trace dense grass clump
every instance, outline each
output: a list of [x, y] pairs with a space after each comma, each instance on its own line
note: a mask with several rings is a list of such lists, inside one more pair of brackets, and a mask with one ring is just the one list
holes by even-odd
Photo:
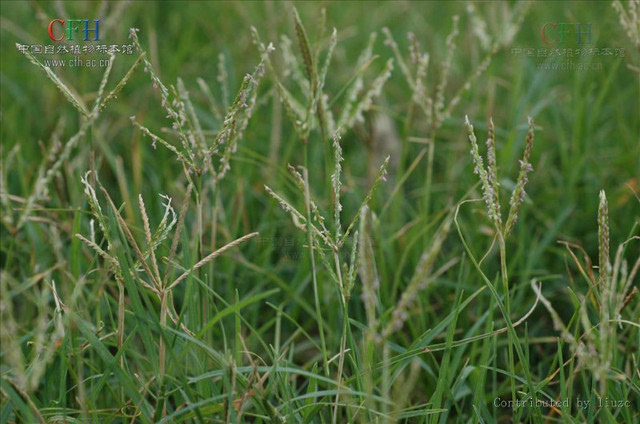
[[[639, 325], [640, 237], [640, 67], [638, 1], [605, 3], [341, 2], [334, 3], [146, 2], [2, 2], [2, 128], [0, 292], [0, 422], [203, 423], [496, 423], [500, 422], [631, 423], [640, 421]], [[50, 55], [23, 46], [53, 44], [46, 32], [50, 21], [81, 16], [100, 18], [102, 44], [129, 45], [132, 54], [85, 52], [76, 57], [88, 61], [100, 55], [104, 67], [70, 67], [70, 57], [58, 51]]]

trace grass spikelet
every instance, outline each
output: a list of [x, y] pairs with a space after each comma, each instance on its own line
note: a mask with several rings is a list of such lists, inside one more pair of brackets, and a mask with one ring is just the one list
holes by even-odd
[[488, 32], [487, 24], [485, 20], [481, 18], [476, 9], [475, 5], [472, 3], [468, 3], [466, 9], [474, 36], [480, 41], [482, 48], [486, 50], [490, 47], [491, 43], [491, 36]]
[[421, 47], [417, 37], [413, 32], [407, 32], [407, 39], [409, 42], [409, 49], [411, 61], [414, 65], [418, 64], [422, 58]]
[[509, 24], [505, 26], [503, 32], [498, 36], [497, 41], [501, 46], [507, 46], [511, 45], [515, 37], [519, 31], [530, 7], [531, 3], [522, 2], [517, 4], [510, 10], [506, 4], [502, 4], [504, 12], [504, 21], [509, 22]]
[[134, 126], [135, 126], [144, 134], [151, 138], [152, 146], [155, 150], [157, 143], [161, 144], [176, 155], [177, 159], [184, 163], [186, 165], [191, 168], [196, 167], [192, 160], [194, 158], [189, 158], [186, 156], [173, 145], [159, 136], [151, 132], [149, 129], [138, 122], [137, 121], [135, 116], [131, 116], [130, 119]]
[[190, 200], [191, 193], [193, 189], [193, 184], [189, 183], [187, 187], [184, 199], [177, 221], [177, 225], [174, 234], [169, 254], [167, 257], [167, 265], [164, 276], [163, 281], [163, 286], [166, 286], [169, 275], [171, 268], [173, 259], [176, 253], [181, 234], [184, 227], [184, 223]]
[[[330, 231], [326, 228], [325, 223], [325, 219], [320, 212], [318, 207], [316, 203], [310, 195], [310, 189], [308, 184], [305, 178], [292, 166], [288, 164], [288, 169], [294, 177], [298, 186], [305, 195], [305, 202], [309, 202], [309, 216], [313, 215], [313, 219], [320, 226], [319, 231], [323, 234], [328, 237], [330, 236]], [[301, 167], [305, 175], [307, 172], [306, 168]]]
[[[29, 60], [33, 64], [44, 71], [47, 76], [67, 99], [86, 119], [90, 114], [86, 106], [78, 94], [73, 91], [52, 71], [50, 67], [44, 65], [39, 61], [27, 50], [22, 50], [23, 53]], [[19, 43], [15, 45], [19, 47]]]
[[95, 242], [90, 240], [86, 238], [81, 234], [75, 234], [76, 237], [83, 242], [90, 248], [100, 255], [101, 257], [107, 261], [114, 270], [120, 270], [119, 264], [117, 260], [100, 248]]
[[345, 298], [347, 302], [350, 300], [355, 284], [356, 277], [359, 261], [358, 263], [359, 242], [360, 240], [358, 230], [356, 230], [354, 234], [351, 250], [350, 258], [348, 266], [345, 267], [345, 273], [346, 277], [345, 286]]
[[[128, 70], [123, 77], [113, 89], [109, 93], [106, 97], [99, 102], [100, 96], [96, 101], [96, 105], [99, 112], [103, 110], [110, 101], [116, 98], [118, 94], [124, 87], [146, 57], [146, 53], [143, 51], [134, 63]], [[113, 60], [110, 61], [110, 67], [112, 64]]]
[[445, 219], [436, 233], [433, 238], [431, 246], [422, 254], [411, 279], [393, 310], [392, 316], [390, 321], [384, 329], [381, 336], [385, 338], [402, 327], [408, 318], [410, 309], [418, 295], [418, 293], [426, 288], [428, 283], [448, 269], [458, 261], [456, 260], [450, 261], [434, 274], [432, 274], [432, 269], [451, 228], [453, 217], [449, 215]]
[[494, 187], [489, 178], [488, 173], [484, 166], [484, 162], [480, 154], [478, 145], [473, 126], [469, 121], [468, 117], [465, 115], [465, 123], [467, 130], [469, 139], [471, 143], [471, 153], [474, 164], [474, 173], [478, 175], [482, 185], [483, 197], [485, 201], [489, 218], [495, 224], [497, 228], [501, 229], [501, 219], [499, 209], [499, 205], [494, 202], [497, 197], [494, 193]]
[[334, 211], [335, 241], [341, 238], [341, 225], [340, 214], [342, 210], [342, 205], [340, 199], [341, 179], [340, 181], [342, 168], [341, 164], [343, 160], [342, 149], [340, 145], [340, 136], [337, 131], [333, 136], [334, 157], [335, 165], [335, 170], [331, 177]]
[[213, 252], [195, 264], [190, 270], [185, 272], [182, 274], [168, 286], [168, 290], [170, 290], [176, 286], [182, 281], [189, 276], [192, 272], [205, 265], [212, 260], [217, 257], [224, 253], [228, 250], [246, 241], [259, 235], [257, 232], [253, 232], [237, 239], [229, 243]]
[[426, 53], [419, 56], [417, 65], [415, 82], [413, 89], [412, 102], [420, 106], [428, 123], [432, 122], [433, 105], [431, 98], [427, 96], [426, 80], [430, 56]]
[[13, 233], [14, 216], [11, 210], [7, 184], [7, 177], [9, 165], [13, 163], [21, 145], [16, 144], [9, 152], [6, 156], [4, 146], [0, 146], [0, 156], [3, 160], [0, 161], [0, 203], [2, 206], [1, 218], [3, 223], [9, 228], [11, 228]]
[[[368, 42], [364, 50], [361, 52], [356, 64], [356, 72], [350, 84], [346, 90], [345, 98], [346, 98], [342, 111], [338, 120], [338, 126], [344, 125], [347, 121], [349, 116], [351, 115], [351, 111], [364, 87], [364, 72], [372, 62], [374, 60], [373, 53], [373, 47], [377, 37], [377, 33], [374, 32], [370, 34]], [[340, 98], [339, 94], [336, 98]]]
[[308, 137], [309, 127], [304, 120], [304, 114], [303, 109], [286, 88], [278, 81], [275, 81], [279, 96], [285, 108], [287, 115], [293, 124], [299, 138], [305, 142]]
[[338, 246], [342, 246], [353, 229], [360, 218], [365, 207], [368, 206], [374, 194], [378, 187], [381, 182], [386, 181], [387, 169], [390, 158], [391, 157], [387, 156], [382, 164], [379, 169], [375, 179], [372, 185], [367, 194], [363, 200], [359, 208], [344, 234], [338, 242]]
[[297, 38], [309, 84], [310, 89], [305, 123], [305, 136], [302, 140], [306, 140], [312, 125], [313, 114], [316, 109], [319, 88], [317, 66], [313, 58], [312, 50], [306, 32], [296, 8], [294, 6], [293, 10], [295, 29]]
[[218, 56], [218, 62], [217, 66], [218, 72], [216, 79], [219, 84], [221, 89], [222, 100], [222, 105], [224, 109], [229, 108], [229, 95], [228, 80], [228, 76], [226, 68], [226, 62], [224, 53], [220, 52]]
[[289, 78], [293, 80], [303, 93], [308, 96], [310, 92], [309, 80], [305, 76], [297, 57], [293, 52], [292, 40], [284, 34], [280, 36], [279, 49], [283, 59], [283, 65], [282, 78]]
[[269, 55], [274, 49], [271, 44], [261, 53], [261, 59], [254, 72], [246, 75], [235, 99], [225, 116], [222, 127], [213, 143], [210, 153], [216, 153], [222, 146], [223, 150], [218, 169], [215, 175], [215, 179], [219, 180], [223, 178], [230, 168], [230, 155], [236, 151], [237, 143], [248, 123], [255, 105], [258, 84], [265, 73], [265, 64], [268, 60]]
[[[189, 156], [190, 169], [197, 170], [194, 162], [194, 154], [191, 148], [189, 140], [183, 128], [186, 123], [187, 118], [185, 113], [181, 113], [178, 109], [182, 108], [184, 110], [183, 104], [179, 99], [173, 98], [171, 92], [161, 80], [151, 62], [145, 55], [141, 56], [145, 66], [144, 71], [149, 74], [154, 89], [159, 89], [161, 97], [161, 106], [167, 111], [167, 117], [173, 121], [172, 128], [178, 132], [179, 138], [182, 146], [186, 153], [179, 156]], [[139, 30], [135, 28], [131, 28], [130, 33], [130, 37], [136, 47], [141, 53], [145, 53], [139, 41], [137, 34]], [[176, 154], [177, 149], [170, 149]], [[152, 138], [155, 146], [155, 141], [160, 141]], [[161, 143], [166, 146], [169, 144]]]
[[615, 9], [619, 16], [620, 25], [625, 31], [629, 39], [634, 43], [636, 47], [640, 49], [640, 0], [628, 0], [628, 12], [624, 7], [622, 3], [618, 0], [614, 0], [611, 6]]
[[318, 82], [318, 89], [321, 90], [323, 89], [325, 83], [326, 77], [336, 44], [337, 44], [337, 31], [334, 27], [331, 36], [329, 45], [325, 59], [319, 75]]
[[601, 189], [599, 196], [598, 221], [599, 258], [599, 285], [606, 285], [610, 279], [611, 272], [609, 238], [609, 221], [608, 204], [605, 192]]
[[326, 134], [333, 130], [333, 118], [327, 104], [327, 96], [323, 93], [326, 77], [331, 60], [337, 41], [337, 31], [334, 27], [331, 37], [330, 42], [326, 56], [318, 78], [318, 85], [313, 104], [312, 109], [315, 107], [317, 114], [321, 131], [321, 136], [324, 140]]
[[534, 169], [529, 161], [534, 137], [534, 124], [533, 119], [529, 117], [529, 128], [525, 142], [525, 149], [520, 164], [520, 169], [516, 184], [510, 198], [510, 209], [506, 223], [503, 225], [500, 211], [499, 194], [495, 145], [495, 133], [493, 121], [489, 121], [487, 144], [487, 160], [488, 164], [486, 170], [479, 149], [473, 127], [466, 116], [465, 123], [471, 145], [471, 153], [474, 164], [474, 173], [478, 175], [482, 186], [483, 198], [486, 204], [488, 216], [504, 239], [508, 237], [512, 231], [517, 220], [518, 213], [525, 196], [525, 188], [528, 181], [527, 174]]
[[95, 102], [95, 106], [101, 105], [104, 92], [107, 83], [115, 60], [115, 55], [110, 53], [107, 66], [102, 78], [101, 82], [99, 86], [97, 96]]
[[157, 293], [159, 293], [159, 289], [161, 285], [160, 281], [156, 280], [155, 274], [151, 270], [146, 260], [146, 258], [135, 239], [132, 233], [107, 191], [103, 186], [99, 186], [117, 220], [119, 225], [132, 248], [138, 260], [138, 264], [142, 266], [142, 268], [148, 276], [152, 283], [152, 285], [150, 285], [139, 278], [140, 282], [148, 288]]
[[391, 31], [387, 27], [383, 27], [382, 30], [386, 38], [385, 43], [387, 45], [391, 48], [393, 53], [396, 61], [407, 82], [409, 83], [411, 88], [414, 89], [414, 79], [401, 53], [397, 43], [393, 37]]
[[93, 215], [98, 222], [100, 228], [108, 238], [107, 225], [105, 219], [94, 188], [90, 183], [88, 177], [91, 171], [87, 171], [83, 177], [81, 177], [81, 183], [83, 184], [85, 196], [90, 207]]
[[297, 220], [304, 222], [305, 220], [304, 216], [286, 201], [272, 190], [269, 186], [264, 186], [267, 193], [271, 196], [276, 200], [277, 200], [280, 205], [285, 212], [289, 213]]
[[370, 109], [375, 99], [381, 94], [383, 86], [390, 77], [393, 70], [393, 59], [389, 59], [381, 73], [378, 76], [372, 83], [368, 91], [353, 105], [349, 114], [346, 118], [344, 123], [339, 123], [338, 126], [344, 128], [352, 128], [356, 122], [363, 122], [364, 120], [363, 113]]
[[492, 188], [492, 196], [491, 203], [496, 206], [497, 223], [500, 227], [502, 223], [500, 210], [499, 193], [499, 187], [496, 154], [496, 148], [494, 124], [492, 118], [490, 118], [489, 122], [487, 143], [486, 141], [487, 149], [487, 177]]
[[[165, 199], [166, 203], [163, 203], [164, 211], [163, 216], [160, 223], [152, 235], [149, 225], [149, 221], [144, 204], [140, 197], [139, 200], [147, 244], [147, 248], [143, 252], [143, 257], [146, 261], [151, 256], [152, 265], [157, 268], [157, 263], [155, 257], [155, 251], [168, 236], [171, 230], [177, 221], [176, 213], [171, 204], [172, 199], [164, 194], [159, 194], [161, 198]], [[157, 272], [155, 276], [158, 281], [160, 281], [158, 269], [153, 270]]]
[[452, 29], [446, 40], [447, 52], [447, 56], [442, 65], [440, 81], [436, 88], [434, 104], [434, 117], [436, 122], [439, 123], [445, 119], [443, 112], [445, 107], [445, 91], [447, 87], [453, 59], [457, 44], [456, 43], [456, 39], [459, 34], [458, 26], [459, 22], [459, 16], [455, 15], [452, 19]]
[[202, 127], [191, 100], [189, 92], [186, 88], [182, 79], [178, 77], [177, 84], [177, 88], [179, 96], [189, 116], [189, 121], [193, 127], [188, 129], [187, 132], [189, 138], [192, 142], [192, 148], [197, 149], [203, 152], [207, 151], [205, 143], [205, 138]]
[[411, 89], [412, 95], [410, 111], [410, 121], [413, 120], [412, 114], [413, 105], [418, 105], [424, 114], [426, 127], [433, 128], [433, 115], [434, 111], [433, 104], [433, 98], [427, 94], [427, 83], [426, 79], [430, 61], [430, 57], [428, 53], [421, 53], [419, 44], [416, 37], [411, 33], [407, 34], [410, 44], [410, 54], [411, 62], [415, 67], [415, 78], [413, 75], [402, 55], [397, 44], [388, 28], [383, 28], [386, 38], [385, 44], [391, 47], [396, 62], [400, 68], [406, 82]]
[[[265, 72], [265, 64], [268, 60], [268, 56], [274, 49], [271, 44], [261, 49], [261, 59], [253, 73], [245, 75], [241, 86], [233, 102], [229, 107], [222, 121], [222, 125], [210, 146], [206, 147], [204, 138], [204, 131], [192, 105], [183, 82], [179, 79], [177, 89], [172, 86], [170, 91], [161, 81], [149, 60], [142, 56], [145, 66], [145, 71], [149, 73], [154, 87], [160, 90], [162, 107], [168, 112], [167, 116], [172, 122], [172, 127], [178, 136], [182, 149], [178, 148], [169, 142], [155, 135], [132, 117], [133, 123], [144, 133], [152, 138], [153, 145], [159, 142], [173, 152], [190, 170], [200, 174], [206, 170], [211, 170], [215, 181], [221, 180], [229, 170], [231, 155], [237, 150], [237, 142], [241, 138], [251, 116], [256, 102], [258, 85]], [[138, 49], [142, 51], [137, 35], [137, 31], [132, 29], [131, 36]], [[215, 170], [211, 162], [211, 158], [214, 154], [219, 156], [219, 162]], [[223, 97], [223, 105], [228, 103]]]
[[529, 127], [525, 143], [525, 148], [522, 160], [520, 160], [520, 170], [516, 184], [511, 196], [509, 213], [507, 221], [505, 225], [504, 233], [504, 237], [507, 238], [513, 229], [517, 220], [519, 210], [525, 197], [525, 187], [528, 181], [527, 174], [533, 170], [533, 168], [529, 161], [534, 139], [534, 120], [529, 116]]
[[306, 230], [305, 224], [307, 219], [298, 210], [276, 193], [269, 187], [265, 185], [265, 189], [269, 195], [275, 199], [280, 205], [282, 209], [292, 217], [293, 222], [295, 226], [302, 230]]
[[315, 93], [315, 87], [317, 83], [316, 73], [310, 46], [306, 31], [301, 21], [300, 17], [296, 8], [294, 6], [293, 11], [296, 34], [298, 38], [299, 46], [301, 51], [306, 73], [309, 81], [312, 82], [312, 89]]
[[[169, 313], [169, 298], [171, 287], [168, 288], [163, 285], [155, 253], [156, 246], [154, 246], [154, 236], [152, 236], [148, 217], [142, 196], [143, 195], [139, 195], [139, 203], [147, 244], [147, 250], [144, 259], [150, 256], [152, 268], [155, 275], [149, 277], [155, 280], [157, 289], [161, 300], [160, 315], [160, 326], [165, 327], [167, 323], [167, 317]], [[164, 384], [164, 379], [166, 363], [166, 343], [162, 334], [159, 338], [159, 379], [161, 384]], [[170, 199], [165, 196], [168, 201], [165, 205], [165, 214], [156, 234], [160, 233], [160, 241], [166, 237], [161, 228], [165, 226], [169, 210], [173, 213], [173, 220], [169, 227], [175, 223], [175, 213], [170, 205]], [[163, 405], [163, 415], [165, 415], [165, 410]]]
[[[72, 151], [92, 126], [97, 118], [99, 113], [111, 99], [115, 98], [117, 94], [126, 84], [130, 77], [137, 67], [141, 58], [139, 58], [129, 70], [113, 90], [102, 100], [100, 100], [107, 82], [110, 72], [113, 59], [111, 59], [103, 76], [99, 89], [99, 94], [92, 112], [88, 113], [83, 103], [76, 105], [76, 109], [79, 105], [84, 109], [80, 112], [87, 118], [80, 127], [77, 133], [70, 137], [61, 150], [57, 158], [50, 157], [51, 167], [45, 172], [39, 173], [32, 192], [28, 198], [16, 225], [19, 230], [26, 223], [32, 208], [35, 203], [42, 199], [45, 194], [47, 187], [58, 173], [63, 165], [70, 157]], [[31, 56], [35, 64], [44, 69], [59, 89], [65, 93], [65, 97], [69, 98], [67, 94], [72, 97], [71, 102], [78, 101], [77, 96], [73, 94], [51, 70], [38, 62], [30, 53], [24, 52], [28, 57]]]
[[[53, 156], [48, 160], [51, 164], [50, 168], [45, 172], [43, 167], [40, 171], [31, 194], [27, 199], [26, 204], [20, 216], [16, 225], [18, 229], [24, 225], [28, 218], [34, 203], [42, 199], [45, 194], [47, 187], [58, 173], [63, 164], [70, 158], [71, 152], [79, 142], [85, 135], [87, 131], [93, 124], [98, 116], [98, 113], [103, 109], [110, 99], [115, 98], [116, 94], [125, 86], [129, 78], [137, 66], [139, 60], [133, 65], [118, 84], [103, 101], [101, 99], [110, 74], [113, 58], [111, 58], [102, 78], [98, 91], [98, 95], [95, 106], [92, 112], [88, 113], [83, 103], [78, 103], [79, 99], [49, 68], [43, 65], [30, 53], [25, 51], [25, 55], [35, 64], [39, 67], [44, 70], [60, 91], [61, 90], [74, 106], [81, 109], [80, 111], [87, 119], [81, 124], [79, 131], [66, 142], [55, 160]], [[51, 155], [55, 152], [52, 148]]]
[[222, 113], [220, 109], [220, 106], [217, 101], [213, 95], [210, 87], [205, 80], [201, 78], [197, 78], [196, 81], [199, 86], [201, 91], [205, 96], [209, 104], [209, 109], [212, 115], [218, 122], [222, 122], [223, 118]]
[[177, 112], [172, 108], [170, 98], [170, 91], [161, 80], [157, 74], [155, 68], [146, 56], [145, 52], [140, 43], [138, 37], [139, 28], [130, 28], [130, 37], [137, 49], [141, 52], [141, 56], [145, 66], [144, 71], [150, 75], [154, 88], [158, 88], [160, 91], [163, 108], [168, 112], [168, 117], [179, 123], [180, 118]]
[[77, 133], [72, 136], [65, 144], [60, 154], [56, 160], [44, 174], [44, 175], [36, 180], [32, 193], [27, 199], [25, 205], [16, 225], [17, 228], [19, 229], [26, 223], [34, 204], [42, 199], [46, 191], [47, 187], [60, 170], [63, 164], [69, 159], [72, 151], [84, 136], [93, 123], [93, 119], [90, 118], [83, 123]]
[[358, 270], [362, 284], [362, 291], [361, 298], [364, 305], [367, 323], [368, 328], [372, 331], [377, 327], [376, 309], [377, 301], [377, 293], [380, 286], [380, 279], [376, 268], [371, 231], [371, 213], [367, 205], [363, 209], [359, 230], [359, 244], [360, 246], [358, 258], [359, 262]]
[[155, 273], [154, 278], [160, 283], [161, 279], [155, 254], [152, 244], [152, 237], [150, 227], [149, 220], [143, 200], [142, 195], [139, 195], [139, 202], [140, 210], [143, 222], [144, 230], [148, 247], [146, 251], [150, 254], [152, 269]]
[[474, 83], [487, 69], [491, 63], [494, 55], [498, 52], [498, 44], [494, 44], [494, 45], [482, 61], [475, 70], [467, 79], [453, 96], [449, 102], [445, 110], [441, 115], [441, 119], [444, 120], [450, 117], [453, 110], [461, 100], [463, 93], [471, 89]]

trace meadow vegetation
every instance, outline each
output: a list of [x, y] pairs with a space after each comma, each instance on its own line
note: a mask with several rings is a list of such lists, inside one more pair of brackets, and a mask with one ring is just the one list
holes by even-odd
[[[53, 423], [496, 423], [500, 422], [633, 423], [640, 421], [639, 323], [640, 237], [640, 3], [630, 2], [479, 2], [162, 2], [2, 2], [1, 26], [2, 138], [0, 288], [0, 422]], [[17, 49], [16, 44], [50, 44], [45, 27], [54, 18], [98, 16], [104, 43], [133, 44], [133, 54], [105, 54], [106, 67], [83, 69], [46, 65], [43, 55]], [[590, 23], [590, 44], [577, 46], [573, 31], [563, 45], [548, 46], [540, 36], [544, 24]], [[576, 63], [598, 62], [602, 66], [583, 70], [540, 68], [540, 63], [565, 63], [567, 57], [547, 53], [553, 49], [610, 49], [624, 54], [572, 56]]]

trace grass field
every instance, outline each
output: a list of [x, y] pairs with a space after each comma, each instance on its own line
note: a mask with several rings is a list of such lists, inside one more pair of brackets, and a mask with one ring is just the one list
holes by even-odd
[[1, 85], [0, 422], [17, 423], [552, 423], [640, 423], [640, 171], [640, 2], [616, 2], [74, 2], [1, 2]]

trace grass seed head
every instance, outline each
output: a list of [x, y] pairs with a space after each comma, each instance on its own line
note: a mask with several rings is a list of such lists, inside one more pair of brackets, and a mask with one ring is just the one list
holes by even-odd
[[604, 190], [601, 190], [599, 196], [600, 202], [598, 212], [598, 224], [599, 246], [599, 261], [600, 283], [606, 283], [609, 278], [611, 270], [610, 257], [610, 250], [608, 206], [606, 195]]
[[525, 149], [522, 160], [520, 160], [520, 170], [518, 178], [510, 200], [510, 210], [504, 233], [504, 238], [506, 239], [513, 229], [517, 220], [518, 214], [526, 193], [525, 188], [528, 182], [527, 174], [533, 170], [533, 168], [529, 161], [534, 139], [534, 120], [529, 116], [529, 127], [527, 137], [525, 143]]
[[[465, 123], [467, 130], [469, 139], [471, 143], [471, 154], [474, 164], [474, 173], [478, 175], [482, 185], [483, 197], [485, 201], [489, 218], [496, 226], [499, 230], [501, 227], [500, 205], [497, 202], [497, 194], [495, 191], [494, 184], [490, 181], [489, 174], [484, 166], [484, 162], [480, 154], [478, 145], [473, 126], [467, 117], [465, 117]], [[495, 162], [495, 157], [491, 159]]]

